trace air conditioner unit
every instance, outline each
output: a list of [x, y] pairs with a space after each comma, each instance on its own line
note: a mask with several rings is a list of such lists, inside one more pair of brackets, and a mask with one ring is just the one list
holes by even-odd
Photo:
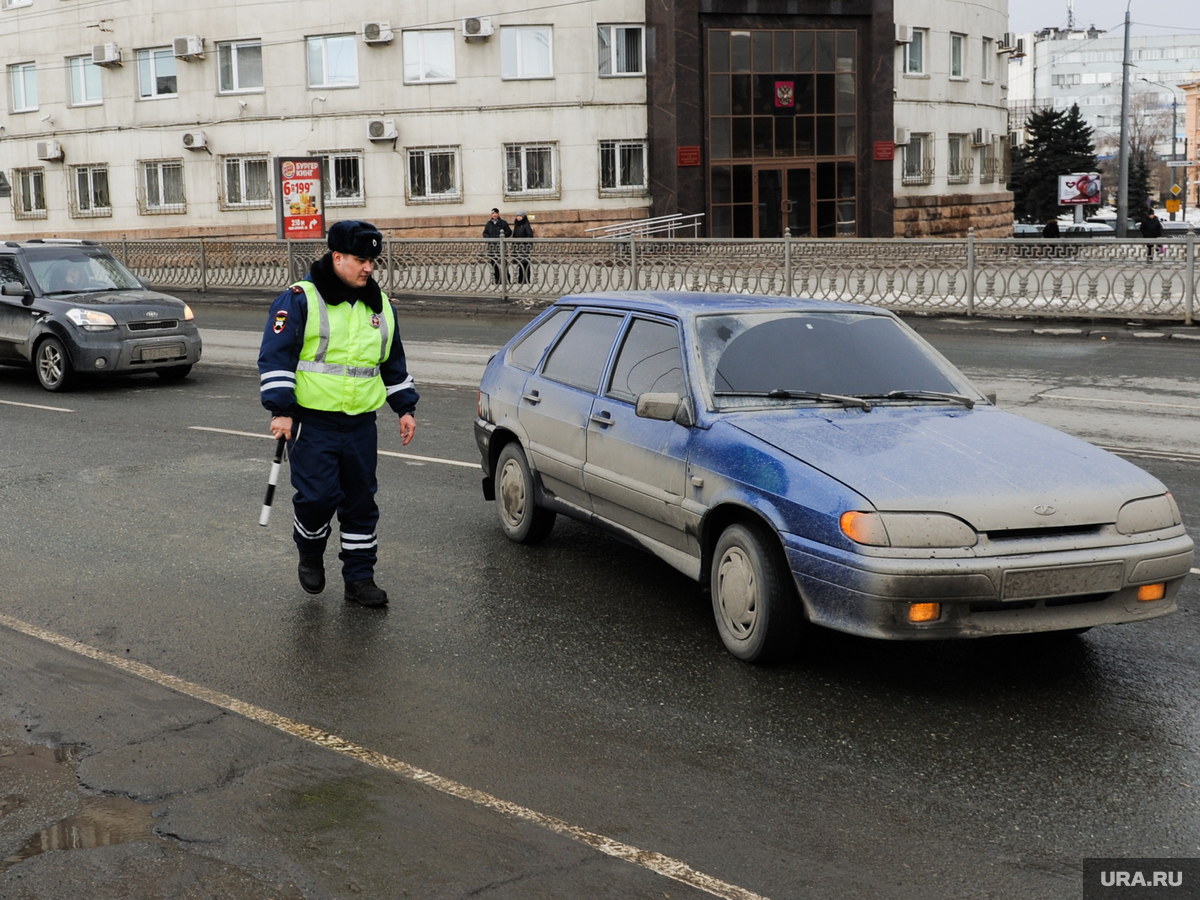
[[388, 44], [392, 42], [394, 38], [394, 33], [391, 27], [391, 23], [387, 21], [379, 21], [375, 22], [363, 22], [363, 39], [366, 44]]
[[58, 140], [36, 141], [36, 155], [39, 160], [56, 161], [61, 161], [64, 156], [62, 145]]
[[395, 120], [378, 118], [368, 120], [368, 138], [373, 141], [381, 141], [396, 140], [398, 137]]
[[895, 43], [911, 43], [913, 39], [913, 27], [910, 25], [895, 24]]
[[103, 66], [122, 66], [121, 53], [118, 43], [113, 42], [101, 44], [93, 45], [92, 50], [92, 61], [94, 65]]
[[182, 144], [184, 148], [191, 150], [207, 149], [207, 138], [205, 132], [201, 131], [196, 131], [192, 132], [185, 132], [182, 136]]
[[972, 142], [973, 146], [983, 146], [991, 142], [991, 135], [989, 130], [981, 128], [977, 128], [972, 137]]
[[908, 127], [898, 126], [895, 129], [895, 144], [900, 145], [905, 145], [909, 143], [909, 131]]
[[194, 58], [203, 58], [205, 39], [197, 34], [173, 38], [173, 55], [177, 58], [186, 60]]
[[998, 46], [998, 52], [1010, 51], [1015, 48], [1015, 35], [1012, 33], [1004, 33], [1004, 34]]
[[1018, 38], [1012, 55], [1016, 58], [1024, 57], [1026, 55], [1025, 50], [1025, 38]]
[[480, 38], [488, 38], [494, 33], [491, 17], [464, 17], [462, 21], [462, 32], [465, 39]]

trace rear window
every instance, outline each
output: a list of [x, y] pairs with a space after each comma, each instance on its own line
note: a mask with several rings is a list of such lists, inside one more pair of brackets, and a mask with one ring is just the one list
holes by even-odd
[[762, 405], [765, 399], [736, 396], [764, 393], [776, 390], [817, 392], [874, 397], [898, 390], [976, 393], [951, 365], [890, 317], [862, 314], [792, 312], [787, 311], [697, 317], [696, 326], [706, 380], [714, 393], [731, 395], [715, 397], [718, 407]]
[[510, 351], [509, 360], [515, 367], [532, 372], [540, 362], [547, 348], [558, 334], [572, 310], [571, 308], [558, 309], [531, 331]]

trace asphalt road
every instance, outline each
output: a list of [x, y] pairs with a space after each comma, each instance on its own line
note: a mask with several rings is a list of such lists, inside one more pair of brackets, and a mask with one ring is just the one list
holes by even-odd
[[[523, 319], [401, 319], [422, 396], [417, 441], [402, 449], [395, 427], [381, 429], [381, 463], [380, 582], [394, 598], [385, 612], [346, 606], [335, 589], [310, 598], [296, 586], [285, 489], [269, 529], [256, 525], [271, 449], [241, 334], [257, 329], [263, 311], [200, 310], [206, 360], [178, 386], [140, 376], [93, 383], [64, 396], [42, 393], [30, 373], [0, 368], [0, 858], [0, 897], [29, 900], [70, 897], [419, 898], [1057, 898], [1078, 896], [1085, 857], [1200, 857], [1197, 587], [1186, 584], [1175, 618], [1093, 631], [1083, 636], [894, 645], [816, 632], [799, 658], [767, 669], [743, 665], [723, 651], [698, 586], [657, 561], [582, 526], [560, 520], [546, 545], [531, 549], [506, 542], [481, 496], [471, 425], [475, 402], [469, 374]], [[1173, 489], [1193, 534], [1200, 519], [1197, 436], [1200, 347], [1186, 342], [994, 332], [989, 325], [917, 322], [923, 333], [1007, 407], [1127, 453]]]

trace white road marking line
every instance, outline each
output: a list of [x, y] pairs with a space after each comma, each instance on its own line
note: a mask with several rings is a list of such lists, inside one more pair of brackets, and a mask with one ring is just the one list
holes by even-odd
[[1192, 410], [1200, 411], [1200, 406], [1149, 401], [1089, 397], [1044, 393], [1039, 393], [1037, 397], [1043, 399], [1054, 399], [1078, 401], [1121, 404], [1126, 405], [1140, 405]]
[[[385, 450], [379, 450], [379, 455], [387, 456], [423, 462], [429, 462], [474, 469], [480, 469], [480, 464], [455, 460], [417, 455]], [[276, 440], [271, 435], [205, 426], [187, 426], [191, 430], [195, 430], [270, 440]]]
[[1120, 455], [1134, 457], [1157, 459], [1168, 461], [1195, 462], [1200, 462], [1200, 455], [1177, 452], [1137, 448], [1116, 447], [1097, 445], [1101, 449]]
[[1200, 575], [1200, 568], [1191, 568], [1190, 571], [1193, 575], [1194, 574]]
[[110, 653], [0, 613], [0, 625], [70, 652], [113, 667], [169, 689], [234, 713], [292, 736], [497, 813], [526, 821], [603, 853], [726, 900], [768, 900], [760, 895], [698, 871], [682, 861], [656, 852], [643, 850], [617, 841], [419, 768], [312, 726], [292, 720], [257, 706], [166, 673], [139, 662]]
[[14, 401], [0, 400], [0, 404], [51, 411], [70, 413], [76, 412], [72, 409], [62, 408], [43, 405], [23, 403]]

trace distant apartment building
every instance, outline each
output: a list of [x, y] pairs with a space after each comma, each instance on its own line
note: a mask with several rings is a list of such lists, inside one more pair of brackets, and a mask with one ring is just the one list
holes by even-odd
[[498, 0], [481, 16], [479, 3], [460, 0], [395, 4], [324, 0], [248, 4], [229, 0], [201, 0], [186, 4], [125, 0], [90, 5], [48, 0], [5, 0], [0, 8], [0, 58], [5, 61], [7, 103], [0, 114], [0, 168], [11, 205], [5, 230], [11, 235], [172, 236], [272, 236], [275, 232], [272, 157], [318, 155], [328, 161], [325, 194], [329, 219], [365, 218], [398, 235], [475, 235], [491, 207], [530, 213], [540, 234], [580, 234], [595, 225], [646, 216], [650, 203], [646, 107], [647, 43], [642, 0], [608, 0], [548, 7]]
[[[1094, 129], [1099, 156], [1110, 156], [1118, 151], [1120, 134], [1124, 38], [1121, 32], [1104, 33], [1096, 29], [1050, 29], [1019, 35], [1024, 51], [1009, 62], [1009, 104], [1014, 142], [1024, 142], [1024, 125], [1030, 112], [1037, 109], [1066, 110], [1077, 104], [1086, 123]], [[1131, 37], [1130, 127], [1144, 134], [1158, 157], [1169, 159], [1173, 153], [1183, 154], [1184, 118], [1182, 85], [1200, 78], [1200, 35]]]
[[895, 7], [895, 59], [896, 81], [894, 112], [896, 151], [893, 178], [895, 185], [895, 235], [900, 236], [959, 236], [973, 226], [978, 237], [1011, 236], [1013, 198], [1007, 187], [1009, 160], [1007, 132], [1008, 56], [1015, 48], [1007, 37], [1007, 3], [1000, 0], [897, 0]]

